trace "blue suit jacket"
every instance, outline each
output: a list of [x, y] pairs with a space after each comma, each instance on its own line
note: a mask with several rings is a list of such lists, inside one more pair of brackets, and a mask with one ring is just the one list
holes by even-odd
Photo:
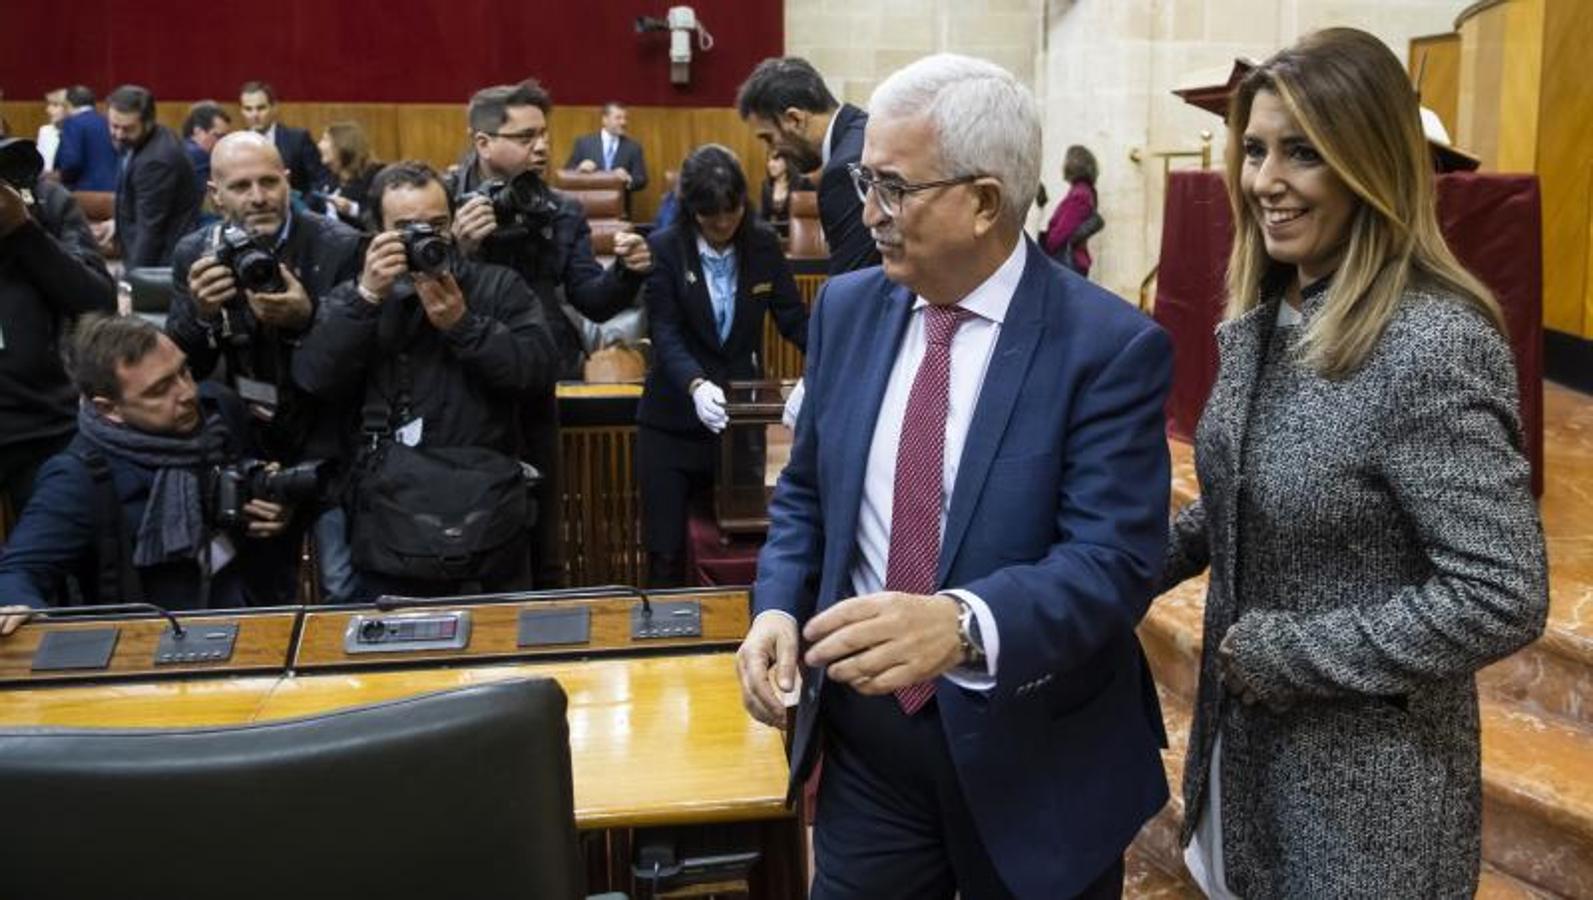
[[860, 161], [868, 118], [864, 111], [845, 103], [836, 111], [831, 140], [829, 163], [821, 171], [817, 198], [822, 228], [829, 248], [828, 273], [832, 276], [880, 264], [881, 257], [867, 226], [862, 221], [863, 208], [846, 166]]
[[119, 156], [111, 139], [106, 118], [94, 109], [67, 116], [60, 125], [61, 140], [54, 165], [61, 175], [63, 185], [72, 191], [116, 191], [119, 174]]
[[[1171, 344], [1164, 331], [1119, 299], [1058, 267], [1030, 242], [1027, 263], [985, 376], [950, 502], [939, 567], [939, 587], [968, 589], [987, 602], [996, 620], [1000, 644], [996, 685], [987, 692], [970, 691], [939, 678], [935, 690], [947, 742], [980, 835], [1009, 888], [1022, 897], [1072, 897], [1117, 858], [1168, 796], [1158, 746], [1165, 742], [1156, 697], [1133, 630], [1148, 606], [1164, 546], [1170, 485], [1162, 406], [1170, 384]], [[880, 403], [912, 309], [912, 295], [873, 268], [831, 279], [814, 305], [807, 347], [806, 395], [790, 458], [771, 503], [771, 524], [754, 589], [755, 612], [780, 609], [802, 622], [849, 595], [867, 458]], [[807, 670], [793, 741], [793, 786], [810, 766], [824, 673]]]

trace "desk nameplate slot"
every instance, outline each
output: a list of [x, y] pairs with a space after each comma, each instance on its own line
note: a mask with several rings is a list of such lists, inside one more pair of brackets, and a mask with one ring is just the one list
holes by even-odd
[[43, 637], [33, 658], [32, 671], [39, 672], [73, 670], [103, 670], [108, 668], [120, 634], [120, 628], [111, 627], [99, 629], [79, 629], [50, 632]]

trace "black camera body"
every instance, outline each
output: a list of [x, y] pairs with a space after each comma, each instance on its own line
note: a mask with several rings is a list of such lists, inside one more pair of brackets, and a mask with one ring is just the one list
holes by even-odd
[[279, 293], [287, 289], [281, 274], [278, 260], [274, 252], [264, 247], [245, 229], [236, 225], [228, 224], [222, 227], [216, 241], [215, 254], [217, 260], [232, 271], [236, 283], [240, 289], [260, 293]]
[[211, 521], [219, 527], [244, 529], [249, 520], [243, 509], [253, 499], [290, 505], [306, 502], [319, 496], [325, 484], [325, 460], [307, 461], [291, 467], [270, 471], [266, 462], [255, 459], [243, 459], [231, 464], [213, 468], [210, 474], [209, 485]]
[[560, 205], [557, 195], [534, 171], [529, 169], [509, 180], [493, 179], [484, 182], [468, 196], [481, 196], [489, 199], [499, 228], [488, 239], [514, 239], [532, 235], [547, 237], [551, 235], [551, 228]]
[[447, 270], [451, 256], [451, 245], [436, 228], [427, 223], [411, 223], [404, 226], [402, 236], [408, 266], [411, 272], [437, 276]]

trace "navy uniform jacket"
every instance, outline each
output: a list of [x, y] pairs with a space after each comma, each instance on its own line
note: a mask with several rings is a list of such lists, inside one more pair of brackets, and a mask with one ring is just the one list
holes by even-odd
[[858, 196], [847, 167], [860, 161], [868, 115], [850, 104], [844, 104], [837, 110], [831, 134], [829, 162], [822, 170], [817, 198], [822, 229], [829, 248], [828, 273], [832, 276], [880, 264], [881, 258], [868, 229], [862, 222], [862, 201]]
[[178, 241], [191, 229], [197, 218], [202, 200], [202, 192], [191, 161], [178, 138], [165, 126], [153, 125], [141, 144], [135, 148], [118, 182], [115, 210], [116, 233], [122, 247], [124, 264], [129, 268], [169, 265]]
[[748, 220], [737, 243], [737, 294], [729, 339], [721, 345], [714, 320], [712, 303], [692, 230], [678, 224], [649, 236], [654, 265], [644, 292], [655, 360], [648, 374], [636, 417], [639, 423], [661, 429], [707, 436], [707, 432], [698, 419], [688, 387], [695, 378], [704, 378], [724, 387], [731, 380], [761, 379], [765, 312], [773, 312], [779, 333], [798, 347], [806, 347], [808, 317], [776, 234], [763, 223]]
[[[1156, 696], [1134, 629], [1148, 607], [1166, 543], [1170, 468], [1161, 410], [1170, 385], [1172, 347], [1166, 333], [1117, 297], [1058, 267], [1030, 242], [1027, 262], [986, 371], [949, 502], [936, 588], [966, 588], [988, 604], [1000, 635], [996, 679], [990, 690], [976, 692], [937, 678], [936, 695], [946, 742], [980, 837], [1008, 888], [1019, 897], [1073, 897], [1121, 856], [1140, 828], [1169, 797], [1158, 747], [1164, 737]], [[876, 268], [832, 278], [815, 302], [806, 356], [806, 392], [791, 452], [770, 504], [771, 523], [753, 591], [755, 611], [782, 610], [802, 623], [851, 594], [850, 575], [858, 550], [858, 520], [874, 426], [914, 299]], [[793, 785], [800, 786], [810, 767], [825, 672], [806, 669], [793, 737]]]

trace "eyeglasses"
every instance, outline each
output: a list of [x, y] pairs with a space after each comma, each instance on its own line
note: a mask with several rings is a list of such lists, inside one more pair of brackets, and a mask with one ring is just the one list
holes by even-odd
[[900, 216], [905, 199], [908, 195], [933, 188], [970, 183], [983, 176], [970, 174], [953, 178], [911, 183], [880, 178], [859, 164], [848, 164], [847, 169], [859, 197], [866, 205], [871, 189], [877, 198], [881, 209], [892, 218]]
[[511, 141], [523, 147], [529, 147], [546, 136], [546, 132], [527, 132], [515, 133], [481, 132], [489, 137], [499, 138]]

